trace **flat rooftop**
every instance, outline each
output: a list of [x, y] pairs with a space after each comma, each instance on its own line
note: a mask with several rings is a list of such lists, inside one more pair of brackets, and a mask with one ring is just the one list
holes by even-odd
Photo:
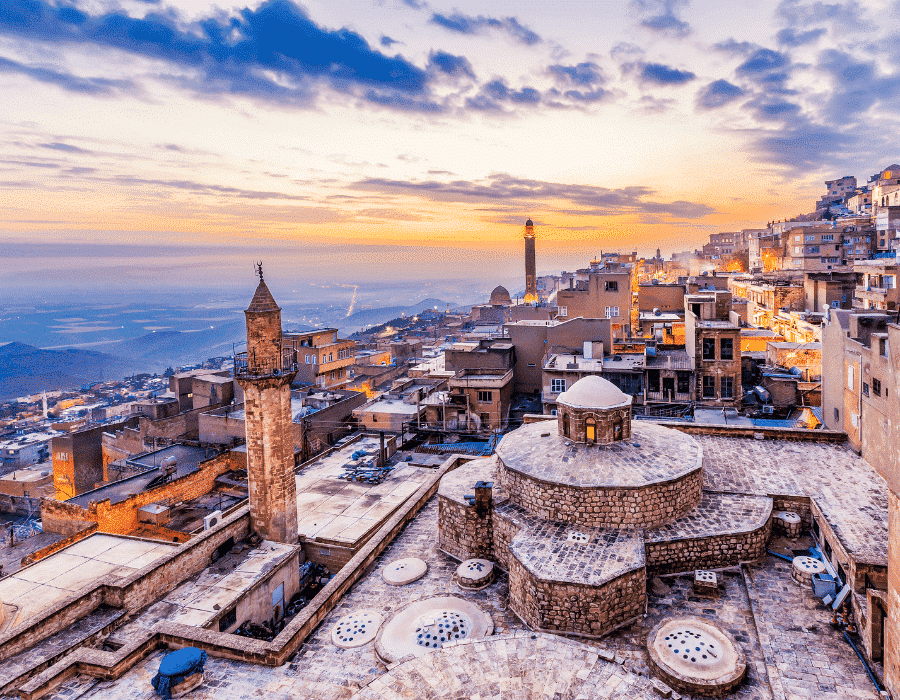
[[113, 641], [124, 642], [138, 630], [146, 630], [162, 620], [204, 628], [223, 610], [227, 610], [249, 590], [278, 567], [297, 550], [295, 546], [264, 540], [255, 549], [241, 543], [215, 563], [176, 588], [133, 620], [121, 635], [114, 635]]
[[176, 471], [172, 478], [178, 478], [198, 470], [200, 462], [212, 456], [209, 450], [186, 445], [172, 445], [153, 452], [129, 458], [128, 463], [147, 468], [147, 472], [99, 487], [71, 498], [67, 502], [86, 508], [92, 500], [98, 502], [108, 499], [113, 503], [121, 502], [133, 495], [145, 491], [149, 483], [161, 474], [161, 468], [165, 460], [173, 456], [176, 460]]
[[11, 626], [32, 617], [107, 575], [125, 577], [167, 555], [176, 545], [128, 537], [104, 534], [94, 534], [35, 563], [0, 581], [0, 602], [17, 607]]
[[367, 436], [309, 464], [296, 477], [298, 528], [301, 539], [331, 543], [352, 548], [360, 544], [411, 495], [421, 487], [432, 475], [431, 468], [414, 466], [400, 461], [381, 484], [347, 481], [339, 478], [347, 467], [355, 463], [352, 454], [358, 451], [365, 451], [372, 456], [378, 455], [379, 438]]
[[407, 415], [415, 415], [418, 410], [415, 404], [411, 404], [399, 399], [382, 399], [354, 410], [354, 413], [389, 413]]

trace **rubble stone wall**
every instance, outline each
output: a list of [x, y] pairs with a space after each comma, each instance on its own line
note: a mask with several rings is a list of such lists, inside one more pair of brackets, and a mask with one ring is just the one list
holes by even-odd
[[483, 517], [478, 515], [474, 506], [465, 505], [439, 495], [438, 507], [439, 537], [438, 548], [450, 556], [461, 561], [473, 558], [495, 560], [492, 532], [493, 528], [493, 509], [489, 510]]
[[638, 487], [581, 487], [541, 481], [502, 466], [500, 473], [504, 488], [510, 495], [511, 500], [545, 519], [562, 521], [597, 527], [655, 527], [678, 517], [700, 502], [702, 476], [699, 468], [679, 478]]
[[509, 604], [514, 613], [535, 630], [581, 635], [593, 638], [601, 637], [646, 612], [646, 571], [642, 568], [631, 571], [604, 584], [596, 587], [538, 579], [513, 557], [510, 557], [509, 576]]
[[713, 569], [736, 565], [742, 562], [758, 559], [765, 554], [772, 527], [772, 517], [763, 526], [750, 532], [727, 534], [659, 542], [647, 542], [645, 548], [648, 576], [677, 573], [700, 569]]

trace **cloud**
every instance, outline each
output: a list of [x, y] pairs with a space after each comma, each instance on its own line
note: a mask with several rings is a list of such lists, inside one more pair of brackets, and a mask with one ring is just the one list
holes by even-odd
[[4, 57], [0, 57], [0, 73], [21, 74], [39, 82], [54, 85], [70, 92], [102, 97], [123, 94], [137, 95], [142, 91], [132, 80], [119, 80], [95, 77], [85, 78], [52, 69], [33, 66], [28, 66]]
[[744, 56], [760, 48], [759, 45], [752, 42], [744, 41], [739, 42], [732, 38], [714, 44], [712, 48], [732, 56]]
[[[127, 175], [123, 175], [111, 179], [110, 182], [131, 187], [148, 187], [158, 191], [158, 188], [182, 190], [199, 194], [214, 195], [222, 195], [251, 200], [269, 200], [276, 199], [298, 201], [306, 201], [308, 197], [287, 194], [282, 192], [249, 190], [227, 186], [208, 184], [185, 180], [172, 180], [150, 179]], [[160, 192], [160, 196], [166, 196]]]
[[91, 154], [93, 151], [86, 150], [74, 145], [60, 142], [53, 142], [51, 143], [47, 143], [37, 144], [42, 148], [70, 153]]
[[779, 31], [776, 38], [779, 44], [790, 47], [796, 47], [814, 43], [828, 32], [823, 28], [812, 29], [807, 31], [798, 31], [794, 28], [786, 28]]
[[723, 106], [744, 95], [744, 91], [739, 87], [723, 79], [719, 79], [710, 83], [697, 94], [697, 105], [702, 109], [715, 109]]
[[471, 63], [463, 56], [456, 56], [443, 51], [432, 51], [429, 57], [429, 67], [453, 77], [468, 77], [474, 79], [475, 75]]
[[398, 44], [403, 43], [390, 37], [383, 34], [380, 39], [380, 43], [382, 47], [389, 48], [394, 44]]
[[604, 77], [598, 65], [592, 62], [584, 62], [576, 65], [562, 65], [558, 64], [548, 66], [547, 70], [554, 77], [558, 83], [582, 87], [588, 87], [604, 82]]
[[676, 104], [676, 100], [665, 98], [659, 98], [649, 95], [643, 95], [638, 101], [639, 110], [644, 113], [649, 114], [659, 114], [667, 111]]
[[782, 68], [788, 65], [789, 61], [787, 55], [768, 49], [762, 48], [753, 53], [749, 58], [736, 69], [739, 74], [754, 74], [766, 72]]
[[843, 31], [858, 30], [870, 31], [872, 27], [871, 18], [867, 18], [865, 9], [855, 0], [844, 2], [829, 3], [818, 1], [804, 4], [799, 0], [782, 0], [776, 11], [776, 16], [785, 26], [793, 28], [803, 28], [828, 22], [832, 22], [840, 26]]
[[797, 173], [820, 171], [825, 164], [832, 164], [849, 156], [858, 157], [860, 144], [859, 136], [842, 130], [820, 125], [803, 118], [799, 118], [786, 128], [775, 130], [759, 130], [751, 135], [750, 147], [755, 159], [780, 165], [790, 172]]
[[681, 12], [689, 6], [689, 0], [631, 0], [630, 7], [640, 17], [640, 26], [671, 38], [683, 38], [691, 33], [691, 26], [680, 17]]
[[502, 103], [506, 103], [512, 105], [537, 106], [542, 100], [542, 95], [536, 88], [526, 86], [519, 89], [510, 88], [503, 79], [496, 78], [482, 85], [478, 95], [466, 99], [466, 108], [482, 112], [509, 113]]
[[477, 35], [491, 29], [503, 31], [516, 42], [530, 46], [542, 42], [541, 37], [529, 28], [521, 24], [516, 18], [511, 16], [500, 19], [483, 15], [473, 16], [454, 11], [451, 15], [436, 13], [432, 14], [430, 21], [452, 32], [469, 35]]
[[753, 110], [756, 115], [757, 119], [766, 120], [783, 120], [791, 117], [799, 113], [800, 109], [799, 105], [793, 103], [782, 101], [773, 101], [765, 100], [747, 105]]
[[517, 208], [523, 212], [537, 207], [548, 209], [561, 202], [563, 206], [555, 211], [572, 215], [591, 216], [608, 216], [645, 213], [664, 214], [679, 218], [700, 218], [716, 212], [705, 204], [682, 201], [670, 202], [656, 202], [647, 200], [655, 193], [651, 188], [643, 186], [631, 186], [615, 189], [585, 185], [575, 185], [518, 178], [498, 172], [481, 181], [458, 180], [453, 182], [393, 180], [381, 178], [367, 178], [350, 185], [351, 189], [397, 196], [413, 196], [433, 202], [450, 202], [477, 205], [493, 202], [508, 209]]
[[656, 83], [662, 85], [680, 85], [695, 79], [696, 75], [692, 72], [679, 70], [672, 67], [657, 63], [645, 63], [641, 65], [640, 74], [641, 81]]
[[[149, 13], [138, 19], [117, 11], [91, 16], [71, 6], [55, 6], [44, 0], [25, 0], [0, 5], [0, 34], [46, 42], [97, 45], [167, 62], [194, 72], [194, 78], [180, 78], [181, 84], [204, 92], [241, 95], [299, 104], [309, 102], [314, 85], [324, 84], [341, 91], [360, 88], [410, 96], [425, 96], [429, 86], [429, 74], [399, 55], [390, 57], [373, 50], [362, 36], [348, 29], [327, 30], [313, 23], [302, 8], [290, 0], [268, 0], [255, 9], [246, 8], [228, 17], [223, 12], [192, 23], [182, 23], [174, 11]], [[429, 109], [428, 99], [407, 99], [405, 103], [419, 103]]]

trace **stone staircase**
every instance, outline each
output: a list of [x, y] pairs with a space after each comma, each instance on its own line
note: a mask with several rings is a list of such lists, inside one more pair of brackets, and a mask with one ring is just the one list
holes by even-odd
[[596, 697], [611, 700], [644, 700], [681, 697], [665, 684], [629, 670], [629, 662], [611, 652], [553, 635], [521, 632], [472, 640], [466, 639], [446, 645], [440, 650], [418, 657], [408, 657], [391, 666], [386, 674], [374, 680], [355, 694], [350, 700], [399, 700], [404, 697], [428, 700], [448, 699], [485, 700], [503, 699], [530, 700], [591, 700]]

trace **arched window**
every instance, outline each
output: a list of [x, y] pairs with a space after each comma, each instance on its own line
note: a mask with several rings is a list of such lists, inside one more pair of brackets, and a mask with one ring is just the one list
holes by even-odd
[[615, 422], [613, 428], [613, 440], [621, 440], [623, 437], [623, 420], [619, 417]]
[[570, 419], [568, 413], [564, 413], [562, 421], [563, 429], [563, 434], [566, 438], [570, 436]]
[[596, 442], [596, 421], [593, 416], [588, 416], [585, 422], [585, 430], [586, 442], [591, 443]]

